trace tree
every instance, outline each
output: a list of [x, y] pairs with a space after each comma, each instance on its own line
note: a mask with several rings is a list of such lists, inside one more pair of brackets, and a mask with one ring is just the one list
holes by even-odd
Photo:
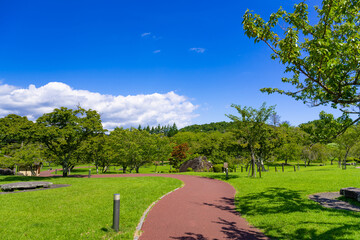
[[256, 170], [255, 166], [259, 155], [259, 149], [262, 149], [260, 144], [261, 138], [266, 131], [267, 127], [266, 123], [274, 112], [274, 106], [266, 107], [265, 102], [258, 110], [251, 107], [242, 107], [239, 105], [232, 104], [231, 106], [237, 110], [240, 115], [240, 117], [229, 114], [230, 115], [225, 115], [237, 124], [237, 128], [234, 132], [236, 138], [241, 146], [249, 151], [251, 158], [251, 176], [254, 177], [256, 176]]
[[74, 110], [63, 107], [59, 109], [55, 109], [50, 113], [46, 113], [37, 119], [37, 123], [39, 128], [36, 134], [39, 141], [43, 143], [47, 147], [47, 151], [55, 158], [55, 162], [63, 166], [63, 176], [67, 176], [69, 170], [73, 168], [76, 163], [75, 154], [81, 145], [81, 143], [90, 137], [98, 134], [102, 134], [104, 131], [101, 123], [100, 116], [95, 110], [86, 110], [80, 107]]
[[94, 136], [89, 137], [87, 140], [82, 142], [81, 146], [75, 154], [79, 162], [90, 163], [95, 163], [97, 173], [100, 166], [102, 173], [105, 173], [108, 169], [111, 163], [113, 151], [109, 143], [109, 136], [103, 134], [99, 134]]
[[309, 139], [310, 137], [311, 144], [320, 143], [326, 144], [331, 142], [338, 136], [342, 129], [344, 125], [350, 125], [352, 121], [347, 115], [336, 118], [331, 114], [328, 114], [323, 111], [321, 111], [319, 115], [319, 119], [311, 121], [307, 123], [301, 124], [299, 125], [300, 129], [309, 134]]
[[184, 143], [177, 145], [173, 147], [173, 151], [171, 153], [170, 164], [176, 169], [178, 169], [180, 166], [183, 160], [185, 160], [187, 156], [187, 153], [189, 149], [189, 147], [187, 143]]
[[336, 143], [338, 144], [340, 149], [342, 153], [343, 163], [344, 168], [346, 168], [346, 161], [349, 155], [352, 148], [358, 143], [360, 136], [360, 126], [356, 125], [358, 126], [353, 126], [349, 128], [341, 135], [336, 139]]
[[[360, 114], [360, 97], [358, 89], [360, 82], [360, 49], [359, 45], [360, 35], [360, 1], [354, 0], [322, 0], [322, 9], [315, 7], [318, 15], [318, 22], [311, 26], [308, 15], [308, 5], [303, 2], [294, 5], [294, 12], [290, 13], [281, 8], [270, 16], [269, 21], [265, 22], [260, 16], [247, 10], [243, 16], [243, 27], [247, 36], [254, 39], [255, 43], [262, 41], [272, 50], [272, 59], [277, 59], [286, 66], [285, 73], [292, 73], [291, 77], [282, 78], [283, 82], [291, 84], [295, 89], [290, 91], [273, 88], [263, 88], [262, 92], [285, 94], [313, 106], [330, 105], [334, 108], [338, 108], [345, 114], [349, 113]], [[352, 124], [360, 120], [359, 116]], [[277, 31], [282, 28], [283, 33]], [[281, 23], [285, 24], [284, 28]]]

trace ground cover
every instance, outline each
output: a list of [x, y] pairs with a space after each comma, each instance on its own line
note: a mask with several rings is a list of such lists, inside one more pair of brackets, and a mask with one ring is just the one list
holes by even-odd
[[[49, 181], [55, 184], [71, 184], [70, 187], [22, 193], [0, 194], [0, 233], [1, 239], [132, 239], [137, 224], [146, 208], [161, 196], [182, 185], [178, 179], [151, 177], [127, 178], [46, 178], [11, 176], [0, 176], [0, 184], [22, 181]], [[113, 194], [121, 193], [120, 222], [120, 232], [116, 233], [111, 229], [112, 221]]]
[[308, 199], [308, 195], [323, 192], [336, 192], [345, 187], [360, 187], [360, 169], [357, 169], [353, 166], [349, 166], [347, 170], [343, 170], [334, 165], [328, 165], [324, 166], [312, 166], [305, 168], [301, 166], [299, 171], [294, 172], [293, 166], [287, 166], [284, 173], [280, 171], [276, 172], [271, 167], [269, 172], [262, 172], [262, 179], [256, 178], [249, 178], [245, 172], [230, 173], [228, 181], [225, 178], [225, 174], [208, 173], [196, 174], [200, 175], [223, 180], [228, 182], [236, 188], [237, 192], [235, 201], [237, 209], [251, 224], [263, 230], [266, 235], [273, 239], [360, 239], [360, 213], [326, 208]]

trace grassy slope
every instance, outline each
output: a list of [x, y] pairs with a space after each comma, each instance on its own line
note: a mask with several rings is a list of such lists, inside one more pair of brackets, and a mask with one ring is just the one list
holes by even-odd
[[[51, 181], [55, 184], [72, 184], [68, 187], [34, 192], [8, 194], [0, 195], [0, 233], [1, 239], [114, 239], [132, 239], [137, 224], [141, 216], [147, 207], [161, 196], [181, 185], [181, 181], [175, 179], [151, 177], [129, 178], [80, 179], [72, 178], [46, 178], [48, 179], [0, 176], [0, 184], [18, 181], [35, 180]], [[111, 229], [112, 221], [113, 193], [121, 193], [120, 228], [120, 233], [116, 233]]]
[[[318, 204], [308, 199], [308, 195], [321, 192], [335, 192], [344, 187], [360, 187], [360, 169], [356, 169], [352, 166], [346, 170], [342, 170], [334, 166], [330, 166], [301, 168], [300, 171], [294, 172], [292, 167], [287, 167], [284, 173], [280, 172], [275, 173], [274, 168], [270, 168], [270, 172], [262, 173], [262, 178], [249, 178], [246, 173], [231, 173], [228, 182], [234, 186], [237, 190], [236, 199], [236, 205], [239, 212], [253, 225], [263, 230], [267, 235], [273, 239], [360, 239], [360, 213], [324, 208]], [[204, 173], [203, 175], [224, 180], [225, 174]]]

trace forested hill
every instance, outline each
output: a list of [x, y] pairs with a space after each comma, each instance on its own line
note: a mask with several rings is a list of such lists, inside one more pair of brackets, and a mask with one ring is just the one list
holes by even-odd
[[213, 122], [208, 124], [204, 124], [198, 125], [196, 124], [185, 127], [179, 130], [181, 132], [209, 132], [218, 131], [223, 133], [224, 132], [228, 131], [234, 127], [234, 122], [227, 122], [223, 121], [221, 122]]

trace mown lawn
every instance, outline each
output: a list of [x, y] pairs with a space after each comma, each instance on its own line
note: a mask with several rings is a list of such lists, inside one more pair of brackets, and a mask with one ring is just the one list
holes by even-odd
[[[22, 193], [0, 194], [0, 239], [132, 239], [137, 225], [143, 213], [150, 204], [166, 193], [180, 186], [182, 182], [176, 179], [157, 177], [121, 178], [51, 178], [39, 178], [12, 176], [0, 176], [0, 184], [22, 181], [49, 181], [55, 184], [70, 184], [70, 187]], [[111, 228], [112, 222], [113, 194], [120, 193], [121, 197], [120, 218], [120, 233], [115, 233]]]
[[[290, 166], [286, 168], [284, 173], [280, 171], [275, 172], [273, 167], [270, 168], [270, 172], [262, 172], [262, 178], [249, 178], [245, 172], [230, 173], [228, 182], [237, 189], [236, 200], [237, 210], [253, 225], [263, 230], [266, 235], [273, 239], [360, 239], [360, 213], [326, 208], [308, 199], [308, 195], [323, 192], [336, 192], [345, 187], [360, 187], [360, 170], [351, 165], [347, 170], [343, 170], [334, 165], [328, 165], [326, 166], [314, 166], [305, 168], [301, 166], [300, 171], [296, 171]], [[200, 175], [205, 175], [209, 177], [225, 180], [225, 174], [204, 173]]]

